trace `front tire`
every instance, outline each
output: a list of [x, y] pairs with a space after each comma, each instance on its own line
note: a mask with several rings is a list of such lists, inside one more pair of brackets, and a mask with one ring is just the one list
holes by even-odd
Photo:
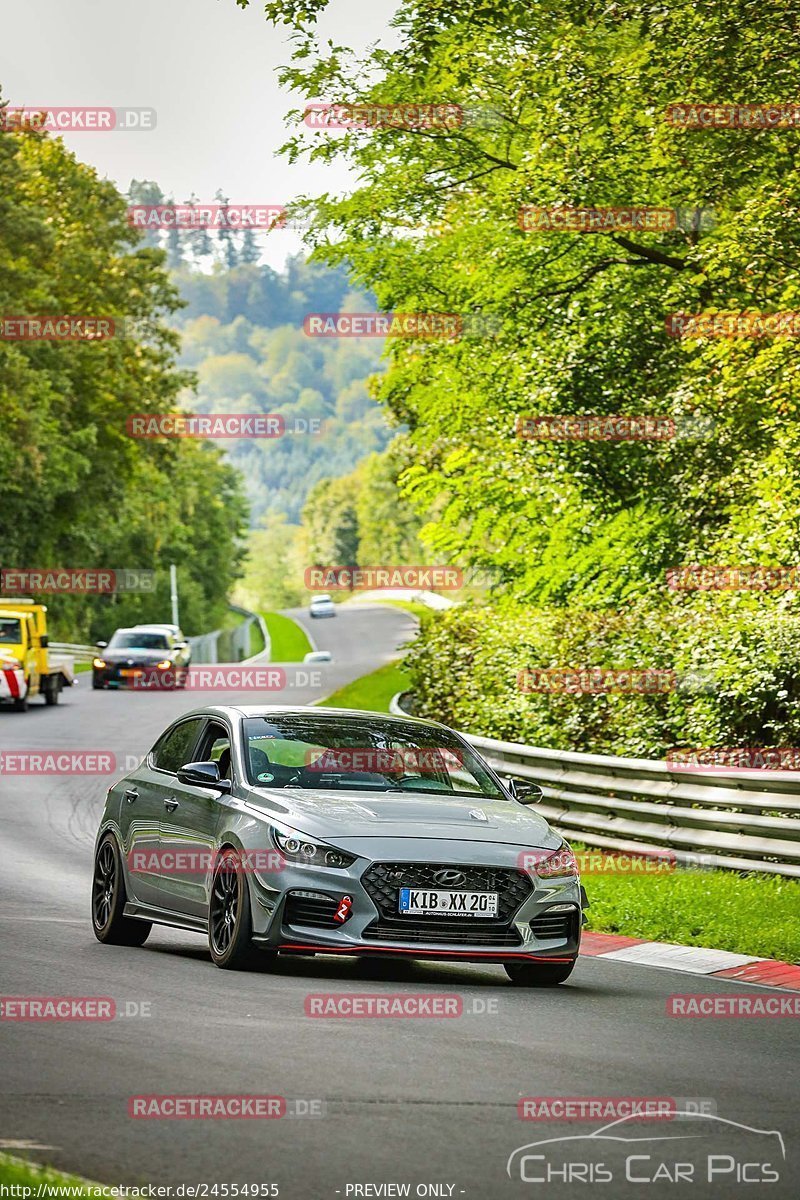
[[121, 861], [116, 841], [112, 834], [108, 832], [101, 841], [96, 852], [92, 891], [92, 924], [95, 935], [100, 942], [113, 945], [140, 946], [146, 941], [153, 923], [123, 916], [126, 894]]
[[571, 974], [575, 965], [575, 959], [568, 963], [505, 963], [504, 968], [514, 986], [529, 987], [552, 987], [565, 982]]
[[48, 678], [46, 686], [44, 690], [44, 699], [47, 706], [58, 705], [61, 689], [60, 682], [60, 678], [56, 676], [52, 676]]
[[253, 969], [266, 956], [261, 954], [251, 941], [252, 925], [248, 885], [240, 864], [240, 856], [229, 847], [221, 852], [214, 870], [209, 906], [208, 937], [210, 954], [213, 961], [220, 969], [241, 970]]

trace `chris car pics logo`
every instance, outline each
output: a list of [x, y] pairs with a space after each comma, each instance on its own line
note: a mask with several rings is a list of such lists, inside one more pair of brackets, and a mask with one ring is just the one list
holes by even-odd
[[669, 1114], [669, 1127], [642, 1127], [640, 1114], [626, 1115], [589, 1133], [539, 1139], [517, 1148], [507, 1159], [506, 1170], [509, 1178], [532, 1185], [593, 1183], [660, 1184], [717, 1184], [721, 1197], [731, 1185], [775, 1183], [782, 1179], [786, 1155], [783, 1135], [777, 1130], [759, 1128], [731, 1121], [689, 1104]]

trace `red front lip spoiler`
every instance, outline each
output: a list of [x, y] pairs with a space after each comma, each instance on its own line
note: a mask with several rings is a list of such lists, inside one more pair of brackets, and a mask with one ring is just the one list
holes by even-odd
[[314, 951], [319, 953], [342, 954], [353, 956], [364, 956], [373, 953], [407, 955], [421, 960], [436, 958], [458, 960], [463, 958], [475, 961], [484, 960], [502, 962], [513, 960], [519, 960], [552, 963], [570, 963], [576, 961], [577, 955], [557, 956], [522, 952], [504, 951], [473, 951], [414, 949], [383, 946], [332, 947], [321, 944], [305, 943], [279, 943], [277, 950]]

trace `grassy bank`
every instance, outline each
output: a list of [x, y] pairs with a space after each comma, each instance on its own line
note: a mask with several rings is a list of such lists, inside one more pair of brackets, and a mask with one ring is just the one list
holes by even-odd
[[409, 685], [409, 678], [398, 662], [391, 662], [341, 688], [321, 703], [327, 706], [358, 709], [381, 712], [388, 712], [391, 699], [396, 693], [407, 689]]
[[271, 662], [278, 663], [302, 662], [305, 654], [313, 649], [305, 630], [291, 618], [275, 612], [262, 612], [261, 614], [267, 626], [271, 641]]
[[[4, 1187], [29, 1188], [28, 1196], [40, 1196], [41, 1200], [53, 1200], [57, 1197], [99, 1196], [102, 1185], [94, 1184], [79, 1177], [62, 1173], [51, 1168], [26, 1161], [0, 1152], [0, 1182]], [[7, 1192], [4, 1194], [22, 1197], [27, 1193], [19, 1190], [14, 1193]]]
[[725, 871], [678, 870], [650, 876], [585, 874], [582, 880], [590, 901], [588, 929], [618, 934], [654, 940], [709, 947], [792, 962], [800, 961], [800, 882], [764, 874], [743, 874]]

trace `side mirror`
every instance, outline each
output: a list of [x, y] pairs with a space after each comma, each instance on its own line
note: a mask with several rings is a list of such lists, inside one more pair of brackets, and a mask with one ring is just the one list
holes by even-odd
[[177, 776], [179, 782], [188, 785], [212, 788], [224, 793], [230, 792], [232, 788], [231, 780], [220, 778], [219, 765], [214, 761], [200, 761], [183, 765], [178, 771]]
[[509, 792], [513, 798], [522, 803], [529, 804], [533, 804], [541, 802], [544, 798], [544, 794], [542, 789], [538, 784], [510, 777], [506, 777], [504, 781]]
[[40, 637], [40, 646], [43, 648], [47, 648], [49, 644], [49, 637], [46, 633]]
[[108, 645], [107, 641], [106, 641], [101, 640], [96, 642], [96, 646], [101, 649], [106, 648]]

